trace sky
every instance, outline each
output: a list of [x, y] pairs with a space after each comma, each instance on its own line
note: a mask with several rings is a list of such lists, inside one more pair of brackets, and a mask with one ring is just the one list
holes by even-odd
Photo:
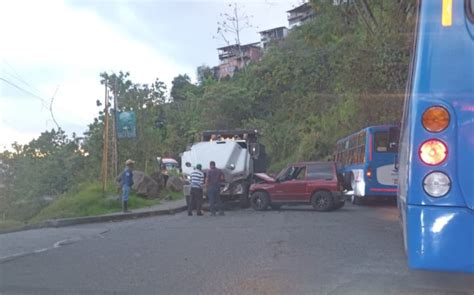
[[52, 118], [50, 107], [58, 125], [70, 135], [73, 131], [80, 137], [99, 112], [96, 101], [104, 99], [104, 88], [100, 83], [99, 73], [106, 72], [128, 71], [134, 83], [151, 83], [157, 78], [166, 83], [169, 92], [172, 79], [180, 74], [187, 74], [195, 80], [196, 67], [202, 65], [214, 66], [218, 64], [217, 48], [226, 44], [221, 39], [216, 38], [217, 22], [222, 20], [221, 13], [230, 12], [229, 3], [236, 3], [241, 13], [249, 16], [252, 27], [242, 31], [241, 43], [259, 42], [259, 31], [281, 26], [288, 26], [286, 11], [302, 3], [302, 0], [240, 0], [236, 1], [200, 0], [116, 0], [47, 0], [41, 1], [29, 0], [1, 0], [0, 5], [0, 151], [9, 148], [13, 142], [24, 144], [39, 136], [41, 132], [57, 127]]

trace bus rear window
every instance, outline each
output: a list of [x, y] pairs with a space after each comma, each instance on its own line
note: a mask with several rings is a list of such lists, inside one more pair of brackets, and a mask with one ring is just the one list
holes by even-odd
[[374, 147], [376, 152], [388, 152], [388, 132], [376, 132], [374, 138], [374, 143], [375, 147]]

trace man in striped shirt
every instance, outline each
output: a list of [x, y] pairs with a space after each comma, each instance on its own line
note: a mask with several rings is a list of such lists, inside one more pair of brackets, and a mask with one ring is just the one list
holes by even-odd
[[200, 170], [202, 170], [202, 165], [197, 163], [195, 170], [191, 174], [191, 196], [188, 196], [187, 202], [188, 210], [188, 216], [192, 216], [193, 205], [195, 204], [198, 217], [199, 216], [203, 216], [201, 208], [203, 199], [203, 186], [205, 178], [204, 173]]

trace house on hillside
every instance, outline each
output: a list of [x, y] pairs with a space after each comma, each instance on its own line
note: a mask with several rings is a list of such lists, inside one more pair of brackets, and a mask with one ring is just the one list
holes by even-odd
[[286, 12], [288, 13], [287, 17], [289, 24], [289, 28], [291, 29], [301, 25], [307, 22], [315, 17], [315, 12], [313, 8], [309, 2], [307, 2]]
[[[307, 2], [286, 12], [288, 13], [287, 17], [289, 24], [289, 28], [291, 29], [295, 27], [299, 26], [309, 21], [314, 18], [316, 14], [313, 8], [309, 2]], [[328, 1], [332, 1], [333, 6], [338, 6], [344, 4], [350, 4], [354, 3], [354, 0], [325, 0]], [[325, 2], [324, 0], [320, 0], [321, 2]]]
[[277, 42], [283, 39], [287, 36], [288, 32], [288, 30], [286, 27], [282, 26], [283, 27], [279, 27], [259, 32], [260, 36], [261, 44], [261, 46], [264, 50], [268, 48], [268, 46], [272, 43]]
[[337, 6], [339, 5], [346, 4], [350, 4], [354, 3], [354, 0], [333, 0], [333, 5]]
[[262, 56], [262, 50], [260, 46], [260, 42], [255, 42], [257, 43], [253, 43], [242, 45], [240, 45], [240, 51], [238, 45], [236, 44], [218, 48], [218, 54], [220, 63], [218, 69], [217, 78], [220, 79], [228, 76], [232, 77], [236, 71], [241, 69], [248, 64], [253, 61], [258, 61]]

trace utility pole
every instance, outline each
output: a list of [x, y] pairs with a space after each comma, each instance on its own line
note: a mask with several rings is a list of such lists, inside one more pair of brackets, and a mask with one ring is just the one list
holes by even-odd
[[113, 146], [112, 155], [113, 175], [115, 179], [118, 175], [118, 148], [117, 127], [117, 113], [118, 103], [117, 82], [117, 77], [115, 77], [114, 83], [114, 87], [113, 91], [114, 95], [114, 111], [112, 125], [112, 142]]
[[105, 100], [104, 119], [103, 142], [103, 146], [102, 169], [102, 193], [104, 197], [107, 189], [108, 169], [108, 114], [108, 82], [106, 77], [105, 82]]

